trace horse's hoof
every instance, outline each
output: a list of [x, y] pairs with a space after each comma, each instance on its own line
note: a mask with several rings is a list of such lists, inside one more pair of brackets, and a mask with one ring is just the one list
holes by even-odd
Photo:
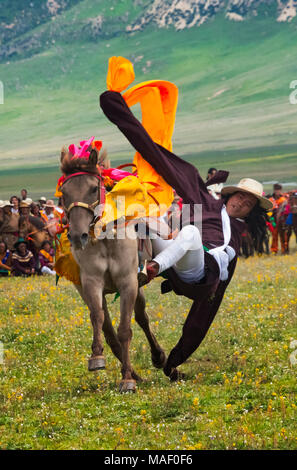
[[154, 366], [155, 367], [159, 369], [163, 368], [165, 365], [167, 360], [166, 355], [164, 351], [161, 351], [158, 357], [157, 357], [152, 354], [152, 362]]
[[173, 368], [169, 376], [170, 381], [173, 382], [184, 380], [185, 380], [186, 376], [186, 375], [178, 370], [179, 369]]
[[119, 388], [119, 392], [122, 393], [135, 393], [136, 391], [136, 381], [132, 379], [128, 379], [126, 380], [122, 380], [120, 383]]
[[88, 359], [88, 369], [89, 371], [93, 371], [103, 369], [105, 369], [105, 360], [104, 356], [95, 356]]

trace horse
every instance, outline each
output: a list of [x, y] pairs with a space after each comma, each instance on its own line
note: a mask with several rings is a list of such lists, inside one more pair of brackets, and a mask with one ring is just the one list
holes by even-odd
[[30, 216], [21, 215], [19, 219], [19, 236], [30, 242], [29, 243], [29, 246], [32, 250], [34, 254], [38, 253], [42, 245], [45, 240], [52, 240], [47, 230], [44, 222], [38, 217], [33, 216], [29, 215]]
[[[105, 368], [105, 359], [103, 353], [102, 332], [113, 353], [121, 363], [122, 379], [119, 386], [119, 392], [136, 392], [136, 381], [142, 380], [133, 369], [130, 360], [129, 348], [132, 336], [131, 319], [133, 308], [135, 312], [135, 319], [145, 333], [150, 346], [153, 365], [158, 368], [164, 367], [166, 360], [166, 356], [150, 329], [149, 320], [145, 310], [145, 300], [142, 289], [138, 285], [137, 273], [138, 269], [138, 245], [136, 237], [120, 239], [97, 239], [91, 236], [95, 218], [95, 214], [102, 203], [103, 189], [98, 162], [99, 152], [95, 149], [91, 149], [88, 159], [72, 157], [64, 147], [61, 153], [61, 168], [64, 180], [60, 187], [63, 208], [69, 223], [68, 238], [71, 244], [71, 249], [73, 256], [80, 268], [80, 277], [81, 285], [74, 284], [79, 293], [89, 309], [93, 331], [92, 354], [88, 361], [88, 370], [93, 371]], [[116, 292], [120, 293], [120, 322], [116, 333], [113, 327], [110, 317], [105, 296]]]

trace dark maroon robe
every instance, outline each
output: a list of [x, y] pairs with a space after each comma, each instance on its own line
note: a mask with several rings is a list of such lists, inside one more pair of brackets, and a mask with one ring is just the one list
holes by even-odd
[[[190, 220], [193, 224], [194, 210], [194, 204], [202, 204], [202, 241], [204, 246], [210, 249], [224, 244], [224, 237], [222, 229], [221, 211], [224, 201], [214, 199], [207, 190], [208, 185], [220, 182], [225, 182], [229, 173], [221, 170], [205, 184], [196, 168], [160, 145], [155, 143], [132, 113], [119, 92], [106, 91], [100, 97], [100, 105], [109, 120], [116, 124], [132, 145], [182, 198], [184, 204], [190, 204]], [[181, 338], [169, 355], [164, 371], [166, 375], [170, 375], [171, 370], [185, 361], [197, 348], [205, 336], [217, 312], [223, 298], [225, 290], [233, 275], [240, 246], [240, 237], [245, 228], [245, 223], [230, 217], [231, 231], [231, 238], [229, 245], [234, 248], [236, 255], [229, 265], [229, 275], [227, 281], [220, 281], [219, 267], [213, 256], [205, 252], [205, 277], [198, 283], [191, 284], [183, 282], [172, 268], [167, 271], [169, 279], [162, 283], [162, 293], [168, 292], [173, 289], [176, 294], [186, 296], [194, 301], [184, 325]]]

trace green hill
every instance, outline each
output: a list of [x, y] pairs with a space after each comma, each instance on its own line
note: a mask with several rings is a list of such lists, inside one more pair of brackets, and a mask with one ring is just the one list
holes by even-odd
[[[175, 152], [197, 165], [204, 176], [209, 165], [231, 170], [230, 183], [246, 175], [265, 181], [297, 182], [297, 106], [289, 103], [291, 81], [297, 79], [296, 58], [297, 22], [279, 24], [271, 17], [261, 17], [240, 23], [227, 21], [219, 15], [201, 27], [188, 29], [178, 32], [171, 29], [148, 29], [135, 34], [115, 33], [140, 13], [144, 2], [84, 1], [67, 9], [54, 20], [46, 21], [11, 39], [8, 44], [23, 44], [35, 37], [36, 47], [27, 52], [26, 48], [0, 64], [0, 78], [4, 86], [4, 104], [0, 105], [1, 146], [0, 163], [0, 198], [4, 198], [26, 186], [34, 197], [42, 193], [51, 194], [59, 175], [58, 158], [61, 146], [93, 135], [103, 140], [113, 162], [133, 160], [133, 150], [117, 130], [106, 120], [98, 106], [98, 96], [104, 90], [108, 59], [111, 55], [122, 55], [132, 60], [135, 66], [136, 82], [156, 78], [171, 80], [179, 86], [179, 103], [173, 142]], [[96, 35], [87, 18], [96, 17], [99, 3], [111, 17], [106, 36]], [[125, 13], [130, 4], [129, 19]]]

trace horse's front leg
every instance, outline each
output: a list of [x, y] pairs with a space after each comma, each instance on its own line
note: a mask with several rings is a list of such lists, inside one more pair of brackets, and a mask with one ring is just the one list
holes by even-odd
[[[113, 353], [122, 364], [122, 348], [117, 335], [112, 324], [105, 297], [103, 295], [104, 322], [103, 325], [103, 332], [107, 343], [110, 347]], [[142, 382], [142, 378], [132, 369], [132, 378], [138, 382]]]
[[129, 348], [132, 336], [131, 323], [131, 318], [137, 295], [138, 285], [136, 276], [130, 276], [125, 278], [125, 283], [120, 286], [120, 323], [118, 329], [118, 339], [121, 345], [122, 351], [122, 380], [119, 388], [121, 392], [134, 392], [136, 389], [136, 383], [132, 376], [132, 368], [130, 358]]
[[105, 359], [103, 355], [102, 329], [104, 321], [103, 296], [103, 283], [101, 279], [85, 277], [81, 274], [82, 290], [82, 296], [88, 306], [90, 313], [90, 317], [93, 329], [92, 354], [88, 362], [88, 367], [89, 371], [99, 370], [105, 368]]

